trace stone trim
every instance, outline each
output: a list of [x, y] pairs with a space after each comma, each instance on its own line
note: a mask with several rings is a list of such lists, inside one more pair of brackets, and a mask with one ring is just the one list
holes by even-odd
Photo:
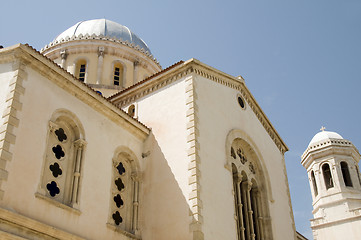
[[0, 239], [33, 239], [33, 236], [35, 236], [46, 239], [69, 240], [85, 240], [85, 239], [70, 233], [61, 230], [49, 225], [40, 222], [24, 216], [20, 214], [1, 208], [0, 209], [0, 219], [1, 223], [0, 230]]
[[4, 195], [4, 191], [1, 188], [1, 183], [7, 180], [8, 176], [8, 172], [6, 170], [6, 162], [12, 160], [13, 155], [10, 149], [11, 145], [15, 144], [16, 138], [16, 129], [19, 125], [19, 120], [17, 116], [18, 111], [21, 111], [22, 107], [20, 96], [25, 93], [25, 89], [23, 86], [23, 81], [27, 79], [27, 75], [25, 71], [25, 65], [22, 61], [17, 61], [13, 63], [14, 76], [9, 82], [8, 94], [6, 97], [6, 103], [7, 105], [2, 115], [3, 123], [0, 129], [0, 199], [2, 199]]
[[189, 74], [193, 73], [228, 87], [236, 90], [240, 92], [260, 122], [282, 154], [289, 150], [288, 148], [279, 135], [250, 92], [246, 86], [243, 78], [236, 78], [204, 64], [195, 59], [191, 59], [175, 67], [170, 69], [162, 74], [151, 77], [136, 87], [123, 90], [121, 93], [111, 97], [111, 101], [115, 103], [120, 108], [130, 104], [137, 100], [170, 84]]
[[0, 63], [16, 61], [17, 58], [21, 59], [29, 67], [30, 67], [45, 77], [52, 82], [90, 106], [101, 114], [107, 117], [117, 124], [125, 126], [127, 130], [143, 140], [149, 135], [150, 129], [139, 121], [131, 117], [124, 111], [118, 108], [111, 102], [104, 97], [98, 94], [90, 87], [86, 84], [78, 80], [72, 75], [52, 61], [48, 58], [44, 56], [30, 46], [28, 45], [19, 44], [14, 46], [2, 49], [0, 49], [0, 54], [1, 56]]
[[190, 212], [192, 219], [190, 226], [190, 231], [193, 232], [193, 240], [204, 240], [204, 235], [202, 229], [203, 218], [202, 213], [202, 202], [200, 196], [200, 176], [201, 178], [200, 169], [200, 161], [199, 152], [200, 148], [198, 140], [199, 135], [197, 115], [197, 110], [195, 84], [195, 77], [193, 73], [185, 79], [186, 86], [185, 90], [186, 96], [186, 105], [187, 109], [186, 113], [187, 125], [187, 142], [188, 148], [187, 152], [189, 165], [188, 169], [189, 175], [188, 183], [190, 187], [191, 191], [188, 198], [191, 207]]

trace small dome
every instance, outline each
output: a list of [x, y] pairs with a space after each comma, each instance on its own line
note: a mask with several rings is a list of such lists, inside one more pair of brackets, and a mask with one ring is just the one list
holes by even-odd
[[343, 137], [337, 133], [336, 132], [326, 131], [322, 131], [318, 133], [313, 137], [308, 146], [309, 146], [315, 143], [328, 139], [343, 139]]
[[89, 36], [94, 35], [98, 36], [102, 35], [111, 38], [115, 38], [125, 42], [126, 41], [133, 44], [146, 51], [151, 52], [147, 45], [144, 41], [131, 31], [127, 27], [115, 22], [105, 19], [93, 19], [95, 20], [82, 21], [69, 28], [55, 38], [53, 42], [59, 41], [68, 37], [70, 38], [74, 36], [79, 36], [80, 34], [84, 36], [88, 34]]

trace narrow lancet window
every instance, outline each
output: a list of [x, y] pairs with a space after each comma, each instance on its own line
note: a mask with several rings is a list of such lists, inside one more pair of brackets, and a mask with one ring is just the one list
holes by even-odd
[[323, 175], [326, 188], [327, 189], [334, 187], [331, 171], [329, 166], [330, 165], [326, 163], [326, 164], [323, 165], [322, 168]]
[[314, 191], [314, 195], [317, 196], [318, 195], [318, 191], [316, 182], [315, 178], [314, 171], [311, 171], [311, 179]]
[[345, 186], [350, 187], [354, 186], [352, 184], [352, 183], [349, 171], [348, 166], [346, 162], [341, 162], [341, 169], [343, 178], [345, 185]]
[[79, 60], [76, 65], [76, 70], [74, 75], [80, 80], [80, 81], [85, 82], [86, 76], [86, 70], [87, 64], [86, 60]]
[[114, 65], [113, 76], [113, 84], [116, 86], [122, 86], [123, 84], [123, 67], [121, 63], [117, 63]]

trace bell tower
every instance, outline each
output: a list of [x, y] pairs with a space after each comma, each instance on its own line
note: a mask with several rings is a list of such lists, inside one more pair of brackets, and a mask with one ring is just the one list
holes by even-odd
[[308, 177], [312, 195], [313, 203], [313, 219], [311, 219], [311, 226], [315, 240], [347, 239], [352, 240], [360, 239], [361, 233], [361, 179], [358, 165], [360, 158], [360, 154], [355, 146], [349, 141], [345, 139], [340, 135], [334, 132], [326, 131], [323, 126], [320, 132], [313, 137], [306, 150], [303, 154], [301, 163], [307, 170]]

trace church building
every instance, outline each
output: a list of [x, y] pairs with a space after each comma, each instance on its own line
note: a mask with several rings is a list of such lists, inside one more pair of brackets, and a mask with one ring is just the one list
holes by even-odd
[[[194, 59], [178, 62], [167, 68], [163, 69], [145, 42], [126, 27], [107, 19], [95, 19], [78, 23], [63, 32], [39, 52], [28, 45], [20, 44], [0, 49], [0, 239], [70, 239], [77, 240], [90, 239], [197, 240], [284, 240], [307, 239], [296, 232], [290, 196], [284, 157], [287, 147], [248, 89], [243, 78], [231, 76]], [[357, 205], [357, 191], [361, 192], [358, 169], [354, 169], [360, 157], [354, 146], [346, 140], [328, 143], [327, 151], [312, 141], [302, 159], [312, 182], [316, 218], [311, 222], [314, 230], [324, 223], [329, 206], [333, 206], [345, 193], [348, 197], [339, 212]], [[332, 179], [330, 165], [325, 164], [323, 158], [337, 150], [345, 154], [345, 158], [330, 158], [329, 164], [340, 165]], [[333, 195], [328, 197], [326, 189], [334, 180]], [[326, 187], [321, 184], [320, 172], [327, 180]]]

